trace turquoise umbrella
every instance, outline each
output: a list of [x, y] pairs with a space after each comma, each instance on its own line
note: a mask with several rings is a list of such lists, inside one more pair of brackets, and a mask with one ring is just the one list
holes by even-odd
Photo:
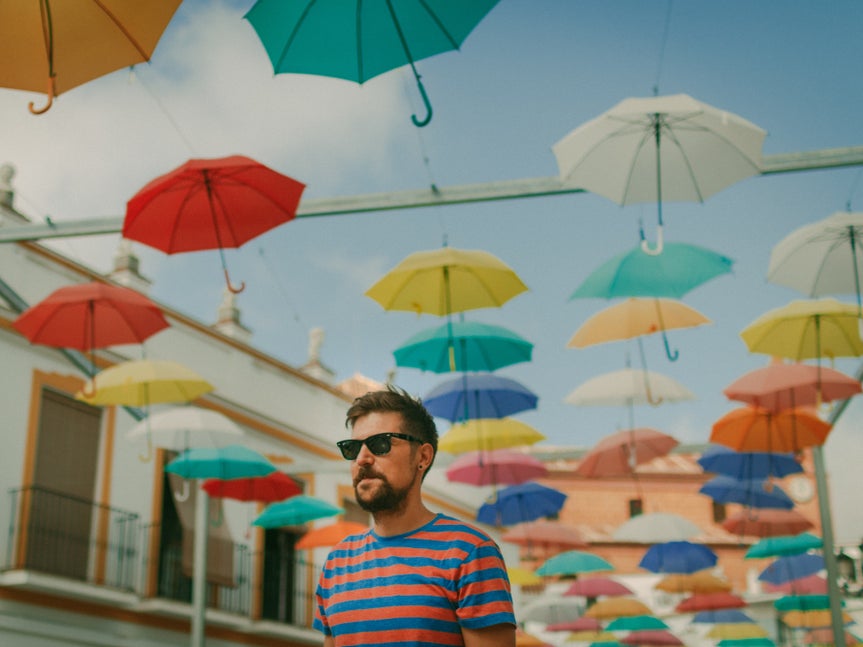
[[432, 115], [431, 106], [415, 65], [416, 61], [447, 51], [457, 50], [481, 19], [497, 4], [498, 0], [453, 1], [449, 0], [394, 0], [366, 2], [359, 0], [258, 0], [245, 16], [257, 33], [272, 63], [275, 73], [299, 73], [339, 78], [362, 84], [373, 77], [405, 65], [410, 65], [428, 114], [423, 120], [411, 117], [417, 127], [428, 125]]
[[239, 445], [230, 445], [225, 447], [215, 448], [190, 448], [183, 452], [165, 466], [165, 471], [176, 474], [187, 479], [206, 479], [210, 478], [225, 479], [247, 478], [267, 475], [276, 471], [276, 467], [262, 455], [246, 447]]
[[626, 631], [649, 630], [658, 630], [669, 629], [669, 626], [659, 618], [651, 615], [638, 615], [634, 616], [626, 616], [613, 619], [605, 628], [606, 631]]
[[513, 364], [531, 361], [533, 345], [509, 329], [499, 326], [475, 322], [462, 321], [423, 330], [408, 339], [393, 352], [397, 366], [415, 368], [436, 373], [452, 372], [454, 366], [457, 371], [493, 371]]
[[796, 610], [803, 611], [830, 609], [830, 602], [829, 595], [823, 594], [805, 594], [803, 595], [790, 595], [784, 596], [774, 601], [774, 607], [781, 612]]
[[786, 535], [767, 537], [760, 540], [749, 548], [745, 554], [745, 559], [792, 555], [804, 553], [812, 549], [820, 549], [824, 546], [822, 539], [810, 533], [806, 532], [794, 535]]
[[592, 553], [575, 550], [570, 550], [558, 554], [548, 559], [536, 570], [537, 574], [542, 576], [563, 575], [576, 575], [581, 573], [613, 570], [613, 566], [606, 560]]
[[717, 643], [717, 647], [776, 647], [776, 643], [772, 640], [768, 638], [758, 637], [759, 638], [735, 639], [722, 639]]
[[285, 501], [272, 504], [265, 509], [262, 514], [253, 521], [253, 525], [265, 528], [277, 528], [285, 526], [292, 526], [301, 525], [309, 521], [333, 516], [344, 513], [344, 509], [317, 498], [306, 495], [297, 495]]

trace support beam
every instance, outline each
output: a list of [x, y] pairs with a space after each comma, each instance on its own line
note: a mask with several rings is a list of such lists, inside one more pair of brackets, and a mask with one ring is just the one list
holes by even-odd
[[[297, 213], [298, 218], [326, 216], [482, 202], [583, 193], [584, 189], [562, 181], [555, 176], [460, 185], [444, 188], [436, 187], [330, 198], [303, 199]], [[120, 233], [124, 219], [119, 216], [72, 221], [61, 221], [48, 224], [18, 225], [0, 227], [0, 243], [33, 240]], [[782, 154], [764, 155], [762, 162], [762, 175], [863, 165], [863, 146], [851, 147]]]

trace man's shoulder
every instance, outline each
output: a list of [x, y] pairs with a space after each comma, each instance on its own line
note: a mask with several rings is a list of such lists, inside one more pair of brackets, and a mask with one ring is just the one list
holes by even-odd
[[489, 542], [496, 543], [488, 534], [474, 525], [446, 514], [439, 513], [436, 517], [433, 523], [437, 530], [445, 532], [449, 532], [462, 534], [467, 537], [472, 537], [477, 543]]

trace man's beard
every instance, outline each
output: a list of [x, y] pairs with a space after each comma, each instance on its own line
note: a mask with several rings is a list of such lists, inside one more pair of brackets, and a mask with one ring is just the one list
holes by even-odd
[[[363, 510], [373, 514], [383, 512], [394, 512], [403, 508], [413, 482], [407, 487], [397, 491], [392, 486], [383, 476], [362, 470], [355, 480], [354, 485], [356, 501]], [[369, 498], [363, 498], [357, 488], [357, 484], [364, 478], [377, 478], [380, 483], [376, 490], [369, 494]]]

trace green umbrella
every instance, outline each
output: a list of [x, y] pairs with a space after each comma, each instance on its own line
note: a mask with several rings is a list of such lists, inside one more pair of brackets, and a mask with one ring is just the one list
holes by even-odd
[[570, 550], [558, 554], [548, 559], [535, 571], [540, 576], [563, 575], [576, 575], [580, 573], [611, 570], [614, 568], [608, 561], [592, 553], [575, 550]]
[[651, 615], [638, 615], [634, 616], [626, 616], [613, 619], [606, 627], [606, 631], [624, 631], [647, 630], [656, 630], [669, 629], [669, 627], [663, 620]]
[[722, 639], [717, 643], [717, 647], [776, 647], [776, 643], [772, 640], [768, 638], [759, 637], [757, 638], [735, 639]]
[[783, 535], [763, 538], [749, 548], [745, 554], [745, 559], [792, 555], [804, 553], [811, 549], [820, 549], [823, 545], [822, 539], [810, 533], [805, 532], [794, 535]]
[[432, 115], [431, 106], [415, 65], [415, 61], [458, 48], [483, 17], [497, 4], [498, 0], [453, 1], [449, 0], [394, 0], [367, 2], [356, 0], [258, 0], [245, 16], [257, 33], [273, 65], [275, 73], [300, 73], [340, 78], [362, 84], [373, 77], [405, 65], [410, 65], [428, 114], [423, 120], [412, 118], [415, 125], [420, 127], [428, 124]]
[[265, 509], [252, 523], [257, 526], [268, 528], [277, 528], [285, 526], [292, 526], [301, 525], [309, 521], [333, 516], [344, 513], [344, 509], [317, 498], [306, 495], [297, 495], [285, 501], [272, 504]]
[[230, 445], [225, 447], [215, 448], [190, 448], [168, 463], [165, 467], [166, 472], [173, 473], [187, 479], [231, 479], [264, 476], [276, 471], [276, 467], [262, 455], [246, 447], [239, 445]]

